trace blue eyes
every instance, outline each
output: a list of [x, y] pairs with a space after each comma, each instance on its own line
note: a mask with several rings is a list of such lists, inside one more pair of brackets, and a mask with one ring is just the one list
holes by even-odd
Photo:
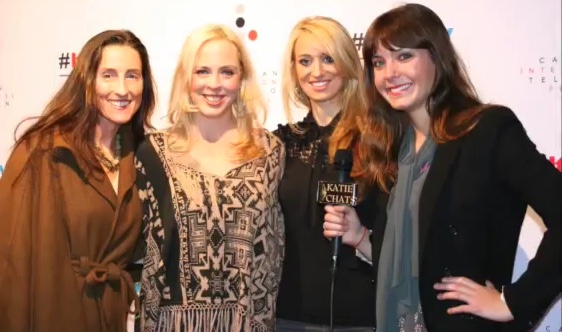
[[[211, 74], [211, 70], [207, 69], [199, 69], [195, 71], [195, 74], [199, 76], [203, 76]], [[227, 76], [233, 76], [235, 75], [235, 71], [230, 69], [225, 69], [220, 71], [221, 74]]]
[[[298, 60], [298, 63], [302, 65], [303, 66], [308, 66], [314, 61], [309, 58], [302, 58]], [[328, 64], [332, 64], [335, 62], [333, 58], [327, 55], [322, 57], [322, 62]]]

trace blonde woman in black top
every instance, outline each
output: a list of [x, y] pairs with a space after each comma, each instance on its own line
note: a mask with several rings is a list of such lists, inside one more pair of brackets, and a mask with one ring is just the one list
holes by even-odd
[[[373, 114], [369, 113], [363, 87], [361, 62], [353, 42], [345, 28], [335, 20], [324, 17], [305, 18], [297, 24], [291, 33], [284, 64], [283, 79], [283, 98], [289, 124], [280, 126], [275, 132], [286, 145], [286, 169], [280, 184], [279, 198], [285, 218], [286, 252], [277, 305], [277, 331], [304, 331], [308, 328], [327, 329], [330, 323], [331, 250], [330, 240], [323, 236], [324, 207], [316, 203], [317, 181], [333, 178], [334, 174], [331, 163], [337, 149], [353, 149], [353, 163], [352, 177], [360, 186], [360, 201], [356, 209], [361, 221], [362, 237], [351, 239], [345, 238], [340, 253], [334, 293], [333, 323], [336, 331], [372, 331], [375, 326], [375, 300], [376, 272], [371, 265], [356, 256], [356, 246], [372, 246], [372, 251], [368, 256], [377, 257], [385, 226], [384, 207], [394, 165], [388, 162], [391, 151], [378, 149], [390, 134]], [[309, 109], [304, 121], [293, 123], [291, 113], [295, 107]], [[325, 209], [342, 209], [329, 206]]]

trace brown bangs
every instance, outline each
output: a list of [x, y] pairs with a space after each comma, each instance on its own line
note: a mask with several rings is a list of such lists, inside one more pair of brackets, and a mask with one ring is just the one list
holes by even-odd
[[404, 17], [399, 11], [393, 11], [381, 16], [374, 21], [367, 31], [364, 41], [363, 50], [363, 59], [370, 59], [378, 52], [381, 45], [385, 48], [392, 51], [403, 48], [422, 49], [429, 49], [431, 45], [427, 37], [426, 29], [414, 19], [409, 17]]

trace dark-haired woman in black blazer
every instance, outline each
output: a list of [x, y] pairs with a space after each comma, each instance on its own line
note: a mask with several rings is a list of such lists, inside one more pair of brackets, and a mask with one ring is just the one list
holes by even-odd
[[[377, 18], [367, 32], [364, 46], [365, 72], [373, 110], [388, 118], [406, 116], [409, 123], [404, 129], [398, 160], [398, 177], [389, 199], [387, 224], [380, 256], [377, 283], [377, 331], [481, 332], [488, 331], [528, 331], [538, 322], [561, 291], [561, 234], [562, 174], [538, 151], [514, 113], [506, 107], [485, 104], [480, 101], [449, 38], [447, 30], [438, 16], [428, 8], [417, 4], [407, 4], [388, 11]], [[534, 258], [530, 261], [527, 271], [516, 281], [512, 283], [512, 272], [520, 232], [528, 204], [540, 215], [548, 228]], [[328, 213], [325, 218], [326, 236], [337, 236], [356, 229], [354, 218]]]

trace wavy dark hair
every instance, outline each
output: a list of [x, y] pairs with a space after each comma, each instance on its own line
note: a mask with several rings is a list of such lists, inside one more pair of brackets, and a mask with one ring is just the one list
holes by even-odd
[[16, 141], [16, 145], [44, 137], [52, 133], [55, 128], [60, 132], [63, 137], [76, 151], [77, 157], [93, 169], [99, 169], [94, 150], [93, 139], [99, 115], [96, 102], [95, 85], [98, 68], [102, 58], [103, 49], [110, 45], [119, 45], [130, 46], [138, 52], [142, 65], [143, 86], [142, 99], [139, 109], [132, 118], [130, 122], [134, 138], [134, 148], [144, 139], [145, 127], [153, 128], [150, 121], [156, 102], [155, 85], [150, 66], [148, 53], [145, 46], [135, 34], [127, 30], [108, 30], [95, 35], [84, 45], [79, 54], [76, 65], [67, 79], [45, 108], [41, 116], [24, 120], [16, 127], [16, 131], [23, 122], [32, 119], [38, 119]]
[[[441, 143], [459, 138], [472, 130], [478, 121], [480, 113], [485, 107], [479, 98], [467, 73], [464, 63], [458, 55], [452, 43], [447, 29], [437, 14], [427, 7], [413, 3], [400, 6], [386, 12], [375, 19], [366, 32], [363, 49], [364, 63], [364, 73], [369, 102], [373, 110], [383, 119], [392, 125], [395, 137], [401, 136], [403, 131], [404, 113], [395, 111], [376, 89], [374, 83], [374, 71], [372, 58], [380, 46], [390, 50], [397, 48], [425, 49], [429, 51], [436, 68], [435, 79], [427, 103], [427, 107], [431, 121], [430, 131], [433, 138], [436, 142]], [[396, 148], [397, 142], [391, 147]]]

